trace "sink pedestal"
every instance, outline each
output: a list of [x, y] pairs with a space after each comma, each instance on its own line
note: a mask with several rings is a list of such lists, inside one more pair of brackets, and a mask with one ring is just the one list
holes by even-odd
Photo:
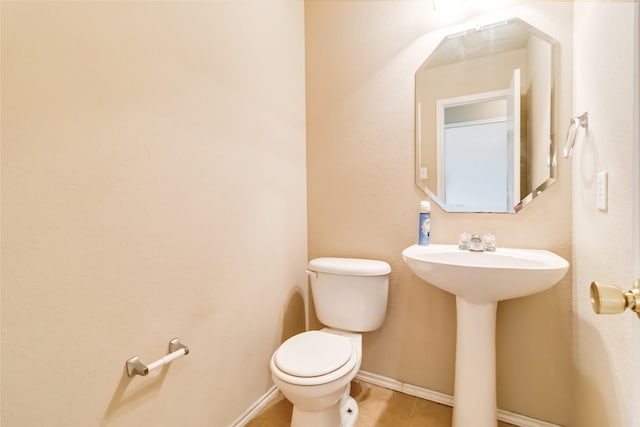
[[402, 251], [403, 258], [411, 270], [423, 280], [456, 296], [457, 310], [457, 340], [454, 393], [453, 427], [497, 427], [495, 326], [498, 301], [522, 297], [544, 291], [562, 279], [569, 267], [569, 263], [561, 257], [549, 251], [536, 249], [496, 248], [496, 252], [475, 252], [460, 250], [457, 245], [432, 244], [427, 246], [413, 245]]
[[496, 372], [495, 326], [496, 322], [497, 301], [481, 304], [470, 303], [461, 297], [456, 296], [457, 312], [457, 327], [453, 417], [452, 422], [452, 427], [497, 427]]

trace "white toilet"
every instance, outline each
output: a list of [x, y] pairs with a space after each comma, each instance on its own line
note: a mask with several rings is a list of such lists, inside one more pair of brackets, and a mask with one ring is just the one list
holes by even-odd
[[274, 353], [270, 362], [273, 381], [286, 398], [293, 404], [292, 427], [350, 427], [354, 425], [358, 412], [356, 401], [349, 396], [350, 384], [360, 368], [362, 355], [362, 337], [359, 333], [377, 330], [384, 321], [387, 306], [390, 266], [382, 261], [342, 258], [318, 258], [309, 262], [308, 271], [311, 278], [311, 286], [317, 317], [327, 327], [319, 331], [309, 331], [293, 336], [282, 344]]

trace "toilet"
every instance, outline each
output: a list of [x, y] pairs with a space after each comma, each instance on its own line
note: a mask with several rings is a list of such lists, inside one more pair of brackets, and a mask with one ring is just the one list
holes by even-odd
[[351, 380], [355, 377], [361, 365], [362, 355], [362, 332], [373, 331], [381, 327], [385, 317], [387, 306], [390, 266], [384, 261], [346, 258], [317, 258], [309, 262], [308, 270], [317, 318], [327, 327], [322, 329], [301, 333], [290, 338], [280, 345], [271, 358], [270, 365], [274, 383], [286, 398], [293, 404], [291, 427], [353, 427], [358, 414], [356, 401], [349, 396]]

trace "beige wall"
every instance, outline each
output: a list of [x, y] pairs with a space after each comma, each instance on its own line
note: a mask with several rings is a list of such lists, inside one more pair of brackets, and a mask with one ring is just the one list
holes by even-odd
[[[227, 426], [272, 385], [267, 361], [282, 338], [304, 328], [306, 243], [303, 3], [286, 1], [231, 2], [2, 2], [2, 426]], [[124, 372], [125, 359], [137, 354], [147, 363], [165, 354], [169, 340], [177, 335], [192, 352], [160, 372], [129, 379]]]
[[[637, 127], [637, 112], [634, 117], [634, 101], [637, 109], [638, 88], [633, 86], [634, 67], [638, 64], [638, 45], [639, 5], [631, 3], [576, 2], [574, 35], [576, 42], [575, 53], [574, 114], [589, 113], [589, 133], [578, 140], [573, 157], [574, 207], [573, 224], [574, 258], [574, 294], [575, 316], [574, 328], [575, 398], [575, 418], [572, 425], [584, 427], [617, 426], [632, 426], [632, 413], [639, 413], [633, 405], [632, 379], [637, 378], [639, 362], [632, 360], [633, 328], [638, 319], [630, 313], [616, 316], [597, 316], [592, 312], [588, 290], [591, 280], [616, 284], [628, 290], [636, 279], [632, 266], [638, 266], [638, 260], [633, 258], [632, 205], [638, 185], [633, 183], [633, 153], [634, 123]], [[607, 212], [598, 211], [596, 207], [595, 174], [599, 171], [609, 171], [609, 207]]]
[[[455, 298], [418, 280], [401, 261], [401, 250], [417, 241], [418, 202], [426, 197], [414, 185], [414, 73], [447, 31], [429, 31], [430, 2], [418, 1], [308, 1], [305, 6], [307, 110], [309, 257], [332, 255], [384, 259], [392, 264], [389, 310], [385, 324], [379, 331], [365, 335], [363, 369], [440, 392], [452, 393], [455, 346]], [[499, 408], [560, 424], [569, 424], [572, 403], [571, 354], [572, 285], [570, 273], [560, 284], [541, 294], [499, 304], [497, 329], [498, 399]], [[569, 161], [558, 159], [558, 181], [518, 215], [490, 214], [445, 214], [434, 205], [432, 216], [432, 234], [434, 243], [455, 242], [460, 231], [495, 233], [500, 246], [547, 248], [571, 260], [571, 174]], [[561, 45], [557, 135], [561, 135], [571, 113], [572, 3], [532, 3], [496, 12], [483, 19], [492, 20], [518, 16], [560, 41]]]

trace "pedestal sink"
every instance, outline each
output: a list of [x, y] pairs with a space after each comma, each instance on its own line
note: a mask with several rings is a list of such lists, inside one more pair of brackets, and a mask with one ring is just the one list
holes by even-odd
[[562, 279], [570, 264], [559, 256], [546, 250], [499, 248], [494, 252], [472, 252], [458, 249], [457, 245], [444, 245], [432, 244], [427, 246], [412, 245], [402, 252], [404, 261], [415, 274], [425, 281], [456, 296], [457, 318], [457, 339], [454, 392], [453, 427], [493, 427], [497, 426], [495, 343], [495, 326], [497, 303], [502, 300], [526, 296], [548, 289]]

